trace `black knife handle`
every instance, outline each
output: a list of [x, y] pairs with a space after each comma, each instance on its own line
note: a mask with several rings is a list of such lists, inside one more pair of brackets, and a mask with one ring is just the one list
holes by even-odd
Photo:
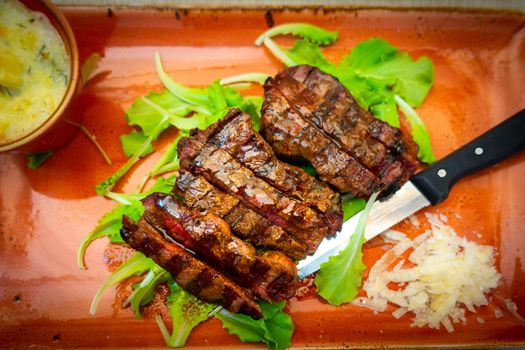
[[499, 162], [524, 149], [525, 147], [525, 109], [524, 109], [460, 148], [431, 166], [412, 177], [411, 182], [422, 192], [432, 205], [436, 205], [446, 199], [453, 185], [460, 179], [475, 172], [486, 168]]

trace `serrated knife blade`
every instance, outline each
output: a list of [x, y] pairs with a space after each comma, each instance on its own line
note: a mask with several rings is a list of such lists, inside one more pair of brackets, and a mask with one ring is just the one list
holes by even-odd
[[[423, 208], [429, 205], [435, 205], [446, 199], [451, 188], [459, 179], [500, 162], [525, 148], [525, 110], [522, 110], [488, 131], [431, 166], [415, 175], [394, 194], [385, 200], [374, 203], [367, 221], [365, 236], [367, 240], [372, 238]], [[329, 257], [338, 253], [347, 245], [351, 235], [355, 232], [361, 213], [359, 213], [343, 224], [341, 231], [335, 237], [324, 239], [314, 254], [305, 258], [297, 263], [299, 278], [303, 278], [318, 270], [323, 262], [328, 261]]]
[[[365, 230], [365, 239], [368, 240], [378, 235], [407, 217], [430, 204], [429, 200], [409, 181], [402, 186], [394, 195], [383, 201], [378, 201], [373, 204], [367, 223]], [[314, 255], [309, 256], [299, 262], [297, 266], [299, 275], [301, 279], [318, 270], [321, 264], [328, 260], [330, 256], [338, 254], [347, 245], [351, 236], [355, 231], [361, 214], [360, 212], [344, 223], [340, 232], [334, 237], [324, 239], [319, 246]]]

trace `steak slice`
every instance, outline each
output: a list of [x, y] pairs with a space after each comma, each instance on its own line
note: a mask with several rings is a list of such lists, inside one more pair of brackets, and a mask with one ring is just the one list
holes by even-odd
[[210, 143], [226, 151], [235, 159], [257, 176], [285, 194], [322, 213], [331, 227], [338, 230], [342, 223], [342, 216], [340, 206], [340, 195], [334, 191], [326, 184], [317, 180], [299, 168], [280, 161], [276, 158], [272, 149], [258, 133], [253, 129], [250, 117], [238, 109], [232, 109], [223, 119], [216, 123], [205, 132], [195, 134], [196, 139], [204, 143]]
[[379, 189], [381, 185], [378, 178], [369, 170], [363, 166], [349, 153], [340, 149], [320, 130], [306, 121], [290, 106], [288, 102], [280, 92], [272, 88], [267, 88], [265, 92], [265, 100], [262, 111], [263, 115], [261, 130], [263, 136], [272, 146], [275, 152], [281, 156], [301, 161], [308, 161], [315, 169], [318, 175], [322, 180], [330, 183], [341, 192], [348, 192], [357, 197], [367, 196]]
[[127, 216], [123, 216], [123, 226], [121, 230], [122, 238], [133, 248], [149, 257], [171, 274], [175, 281], [180, 287], [202, 300], [208, 302], [221, 305], [233, 313], [244, 313], [258, 320], [262, 315], [262, 311], [249, 292], [237, 285], [226, 276], [204, 263], [177, 245], [169, 242], [142, 217], [137, 224]]
[[204, 214], [179, 202], [171, 195], [160, 193], [153, 193], [142, 200], [145, 210], [144, 217], [151, 225], [188, 249], [193, 251], [206, 262], [225, 273], [241, 286], [249, 288], [259, 297], [270, 302], [280, 301], [294, 295], [298, 284], [296, 265], [288, 258], [280, 252], [274, 252], [258, 255], [252, 245], [234, 236], [226, 222], [214, 214], [210, 213]]
[[196, 175], [201, 175], [220, 189], [234, 196], [242, 202], [245, 206], [271, 221], [273, 223], [282, 227], [292, 234], [294, 238], [307, 245], [309, 253], [313, 253], [326, 235], [335, 233], [336, 229], [330, 227], [320, 213], [281, 192], [263, 180], [255, 176], [253, 172], [242, 165], [227, 152], [211, 144], [206, 144], [193, 137], [185, 137], [179, 141], [178, 150], [181, 161], [181, 168], [187, 170]]
[[[339, 153], [345, 152], [365, 168], [375, 175], [378, 187], [372, 190], [385, 189], [384, 193], [397, 190], [415, 171], [415, 163], [405, 151], [406, 148], [401, 131], [375, 118], [369, 113], [360, 108], [349, 92], [336, 78], [313, 67], [305, 65], [300, 65], [283, 70], [272, 80], [268, 80], [265, 85], [265, 101], [263, 107], [263, 133], [273, 147], [277, 148], [274, 144], [271, 131], [266, 130], [267, 126], [272, 126], [276, 115], [267, 116], [267, 114], [274, 114], [276, 110], [283, 109], [282, 100], [286, 100], [288, 106], [301, 118], [329, 140], [333, 150], [337, 149]], [[341, 188], [342, 183], [331, 183], [341, 191], [356, 194], [355, 185], [348, 188]], [[312, 148], [309, 153], [317, 153], [321, 151], [320, 147], [315, 144], [309, 144], [302, 148]], [[278, 116], [282, 118], [289, 118], [291, 113], [287, 108]], [[335, 175], [338, 169], [334, 169], [331, 175]], [[306, 159], [315, 166], [312, 160]], [[265, 122], [265, 117], [271, 120]]]
[[201, 176], [195, 176], [187, 171], [181, 170], [178, 176], [174, 192], [183, 198], [185, 203], [189, 206], [204, 212], [211, 212], [223, 218], [237, 236], [251, 243], [256, 247], [280, 251], [294, 259], [303, 259], [306, 255], [306, 246], [295, 239], [281, 227], [274, 224], [254, 211], [249, 209], [235, 197], [218, 189]]

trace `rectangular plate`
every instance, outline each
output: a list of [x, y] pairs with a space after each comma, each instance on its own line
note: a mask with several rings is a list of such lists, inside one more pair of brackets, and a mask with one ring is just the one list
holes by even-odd
[[[95, 51], [103, 54], [97, 77], [87, 85], [81, 98], [84, 125], [92, 131], [113, 160], [113, 166], [106, 165], [91, 143], [81, 134], [40, 168], [34, 171], [26, 168], [24, 155], [2, 154], [0, 160], [0, 345], [7, 347], [35, 345], [39, 347], [164, 347], [164, 342], [153, 319], [134, 320], [131, 311], [118, 309], [113, 290], [107, 292], [94, 318], [88, 315], [89, 304], [96, 290], [109, 274], [103, 261], [103, 256], [113, 267], [121, 254], [114, 248], [106, 252], [106, 240], [96, 241], [87, 251], [88, 271], [79, 271], [75, 263], [75, 252], [82, 238], [115, 203], [94, 195], [94, 186], [117, 169], [126, 159], [121, 150], [118, 136], [130, 130], [124, 119], [124, 111], [137, 97], [161, 86], [154, 70], [153, 53], [160, 50], [167, 71], [180, 83], [205, 86], [218, 78], [246, 72], [276, 73], [282, 66], [263, 49], [253, 46], [254, 39], [267, 28], [264, 11], [231, 11], [227, 12], [135, 10], [96, 8], [62, 8], [76, 35], [82, 60]], [[435, 64], [435, 86], [419, 111], [430, 131], [436, 155], [441, 157], [523, 107], [525, 16], [519, 14], [376, 10], [273, 12], [274, 23], [311, 22], [341, 33], [338, 44], [325, 50], [330, 59], [338, 61], [350, 47], [363, 40], [379, 36], [416, 57], [427, 54]], [[493, 294], [490, 306], [479, 309], [478, 315], [468, 314], [468, 325], [455, 325], [456, 333], [411, 327], [408, 314], [397, 321], [388, 313], [374, 315], [371, 311], [351, 305], [333, 307], [318, 299], [312, 287], [302, 298], [292, 298], [288, 308], [296, 327], [292, 345], [298, 347], [336, 347], [489, 345], [525, 343], [525, 328], [506, 312], [503, 318], [495, 319], [495, 307], [503, 308], [502, 299], [510, 298], [525, 311], [525, 267], [523, 263], [525, 215], [525, 156], [521, 155], [491, 170], [457, 185], [446, 202], [428, 212], [444, 214], [459, 234], [480, 243], [493, 245], [498, 249], [497, 264], [503, 275], [502, 286]], [[219, 321], [211, 320], [198, 327], [189, 338], [188, 346], [232, 347], [247, 346], [223, 329]], [[157, 155], [145, 160], [118, 190], [132, 192]], [[365, 264], [370, 267], [385, 250], [380, 237], [369, 242], [364, 249]], [[404, 222], [396, 227], [413, 237], [421, 231]], [[159, 140], [157, 148], [165, 146], [174, 133]], [[479, 323], [475, 317], [482, 317], [485, 323]]]

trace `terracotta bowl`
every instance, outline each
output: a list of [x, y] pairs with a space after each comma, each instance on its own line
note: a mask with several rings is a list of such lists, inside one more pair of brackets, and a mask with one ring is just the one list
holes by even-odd
[[42, 151], [55, 150], [66, 144], [72, 137], [78, 128], [67, 121], [78, 121], [77, 117], [81, 114], [75, 111], [75, 100], [79, 93], [81, 86], [80, 79], [79, 56], [77, 46], [74, 35], [67, 21], [55, 5], [48, 0], [21, 0], [21, 2], [33, 11], [38, 11], [46, 15], [61, 37], [65, 45], [66, 51], [70, 59], [70, 79], [65, 93], [57, 109], [41, 124], [33, 131], [15, 140], [10, 141], [6, 143], [0, 143], [0, 152], [13, 151], [33, 152]]

